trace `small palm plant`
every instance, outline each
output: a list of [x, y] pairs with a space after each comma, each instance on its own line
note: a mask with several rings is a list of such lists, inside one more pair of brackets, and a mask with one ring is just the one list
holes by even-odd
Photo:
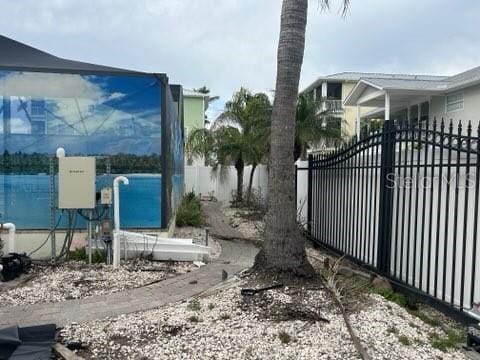
[[307, 151], [310, 146], [315, 144], [322, 140], [330, 139], [335, 140], [341, 140], [342, 135], [341, 130], [341, 120], [339, 120], [327, 111], [321, 111], [321, 104], [317, 101], [309, 94], [302, 93], [298, 96], [296, 110], [294, 160], [300, 159], [305, 160]]
[[267, 152], [271, 111], [271, 106], [268, 96], [262, 93], [253, 94], [242, 87], [225, 106], [225, 111], [215, 120], [210, 129], [197, 129], [190, 134], [187, 140], [186, 149], [189, 156], [203, 157], [206, 163], [212, 166], [215, 170], [225, 166], [233, 165], [237, 173], [237, 186], [235, 202], [243, 202], [243, 178], [245, 165], [252, 165], [252, 169], [249, 182], [247, 200], [250, 196], [254, 172], [257, 165], [261, 163]]

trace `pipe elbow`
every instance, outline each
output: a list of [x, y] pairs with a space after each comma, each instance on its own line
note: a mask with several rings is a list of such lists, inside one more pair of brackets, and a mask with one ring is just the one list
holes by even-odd
[[1, 228], [8, 230], [10, 231], [8, 232], [15, 232], [16, 228], [15, 224], [11, 223], [3, 223], [5, 224], [1, 224]]
[[113, 182], [114, 184], [114, 186], [119, 186], [119, 183], [123, 183], [124, 185], [128, 185], [129, 183], [129, 181], [127, 177], [123, 176], [119, 176], [115, 178]]
[[0, 229], [3, 229], [8, 230], [8, 235], [9, 233], [8, 240], [8, 252], [10, 253], [14, 253], [16, 248], [15, 241], [15, 234], [16, 228], [15, 224], [11, 223], [2, 223], [4, 224], [0, 224]]

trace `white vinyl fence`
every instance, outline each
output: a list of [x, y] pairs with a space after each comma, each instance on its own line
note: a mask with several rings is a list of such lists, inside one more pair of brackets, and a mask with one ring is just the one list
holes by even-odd
[[307, 210], [308, 205], [307, 201], [308, 191], [308, 161], [297, 161], [297, 184], [296, 188], [297, 210], [297, 220], [306, 227], [307, 221]]
[[[211, 166], [194, 165], [192, 166], [185, 166], [185, 191], [188, 192], [192, 191], [203, 196], [213, 196], [219, 201], [224, 202], [228, 202], [232, 200], [232, 193], [236, 190], [237, 184], [237, 174], [235, 168], [231, 166], [223, 170], [221, 174], [220, 171], [213, 171]], [[266, 197], [268, 176], [267, 169], [265, 165], [259, 165], [255, 170], [253, 182], [253, 189], [264, 198]], [[245, 166], [243, 181], [245, 189], [248, 185], [251, 171], [251, 166]]]

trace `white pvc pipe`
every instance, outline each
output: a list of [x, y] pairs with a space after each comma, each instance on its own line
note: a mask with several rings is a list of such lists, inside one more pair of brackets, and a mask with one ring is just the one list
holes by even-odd
[[3, 223], [5, 224], [0, 224], [0, 228], [2, 229], [6, 229], [9, 231], [8, 240], [8, 246], [7, 248], [9, 253], [14, 253], [15, 251], [16, 246], [15, 245], [15, 234], [16, 228], [14, 224], [12, 223]]
[[129, 180], [124, 176], [119, 176], [114, 179], [113, 183], [114, 201], [114, 225], [115, 227], [113, 243], [113, 267], [115, 268], [119, 267], [120, 263], [120, 233], [119, 235], [120, 227], [120, 215], [119, 192], [119, 184], [122, 183], [128, 186]]

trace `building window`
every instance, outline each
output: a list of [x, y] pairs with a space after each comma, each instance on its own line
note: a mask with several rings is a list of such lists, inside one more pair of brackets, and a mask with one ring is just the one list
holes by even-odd
[[337, 100], [341, 100], [342, 98], [342, 84], [340, 83], [328, 83], [327, 90], [327, 99]]
[[447, 95], [446, 98], [446, 112], [452, 112], [462, 110], [464, 109], [464, 97], [463, 93], [457, 93], [455, 94]]
[[45, 101], [43, 100], [33, 100], [32, 98], [31, 103], [31, 115], [34, 116], [41, 116], [45, 115]]
[[430, 106], [429, 102], [423, 102], [421, 105], [420, 117], [420, 121], [423, 122], [428, 120], [429, 116], [429, 110]]

